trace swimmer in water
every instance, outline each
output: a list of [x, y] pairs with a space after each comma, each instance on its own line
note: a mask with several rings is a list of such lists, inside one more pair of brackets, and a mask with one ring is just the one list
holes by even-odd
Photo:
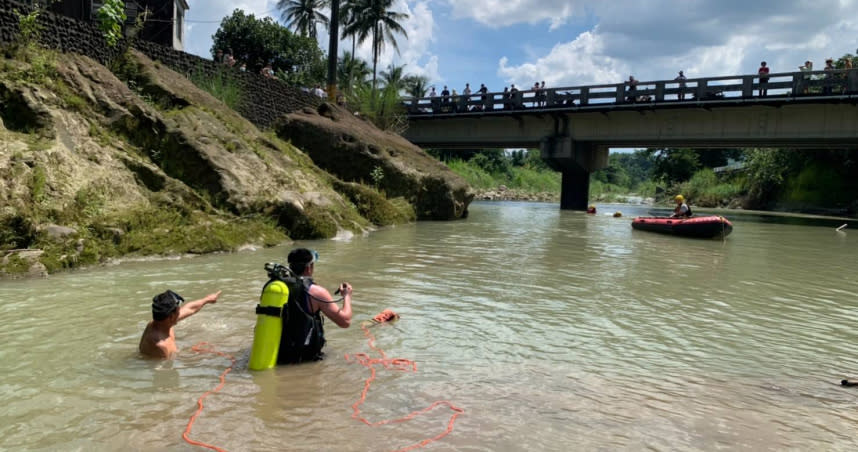
[[184, 301], [183, 297], [170, 290], [153, 297], [152, 309], [153, 319], [144, 330], [139, 346], [140, 353], [148, 358], [167, 359], [173, 358], [178, 351], [175, 341], [174, 326], [180, 321], [196, 313], [205, 305], [211, 303], [216, 303], [221, 291], [208, 295], [204, 298], [181, 305]]

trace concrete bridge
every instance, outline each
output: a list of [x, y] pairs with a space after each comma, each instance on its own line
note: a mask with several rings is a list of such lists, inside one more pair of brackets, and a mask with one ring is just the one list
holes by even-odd
[[540, 148], [543, 157], [554, 169], [562, 172], [561, 209], [586, 209], [588, 203], [589, 173], [606, 166], [609, 147], [735, 147], [842, 148], [858, 146], [858, 70], [823, 71], [770, 74], [762, 83], [758, 75], [746, 75], [662, 81], [655, 81], [520, 91], [509, 93], [473, 93], [469, 96], [403, 99], [408, 112], [409, 126], [404, 137], [423, 148]]

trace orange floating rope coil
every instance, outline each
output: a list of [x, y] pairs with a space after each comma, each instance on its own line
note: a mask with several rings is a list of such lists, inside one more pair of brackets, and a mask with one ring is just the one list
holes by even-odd
[[374, 317], [372, 320], [377, 323], [382, 323], [399, 319], [399, 315], [389, 309], [385, 309]]
[[224, 370], [220, 376], [220, 382], [218, 386], [202, 395], [197, 401], [198, 407], [196, 411], [191, 417], [182, 436], [184, 440], [190, 444], [203, 447], [220, 452], [225, 452], [225, 450], [216, 446], [199, 441], [194, 440], [190, 438], [190, 432], [195, 421], [202, 411], [204, 406], [202, 401], [209, 395], [218, 392], [224, 387], [226, 375], [232, 370], [235, 365], [236, 361], [235, 357], [226, 353], [216, 350], [214, 346], [205, 342], [201, 342], [193, 346], [192, 350], [198, 353], [209, 353], [221, 356], [231, 360], [231, 365]]
[[[366, 379], [359, 400], [352, 405], [353, 411], [352, 417], [370, 426], [377, 426], [408, 421], [421, 414], [428, 412], [441, 405], [446, 405], [454, 412], [449, 419], [445, 430], [437, 435], [399, 449], [396, 452], [404, 452], [423, 447], [446, 436], [453, 431], [455, 419], [465, 411], [446, 400], [435, 401], [425, 408], [410, 413], [400, 418], [372, 422], [361, 415], [360, 406], [365, 402], [369, 389], [377, 374], [375, 366], [381, 364], [385, 369], [409, 372], [417, 372], [417, 365], [414, 361], [399, 358], [389, 359], [382, 349], [375, 346], [375, 336], [371, 333], [366, 324], [360, 325], [368, 341], [368, 346], [379, 354], [382, 358], [370, 358], [368, 354], [360, 353], [344, 356], [348, 362], [356, 362], [370, 370], [370, 376]], [[386, 309], [374, 317], [373, 320], [376, 324], [400, 318], [392, 310]]]

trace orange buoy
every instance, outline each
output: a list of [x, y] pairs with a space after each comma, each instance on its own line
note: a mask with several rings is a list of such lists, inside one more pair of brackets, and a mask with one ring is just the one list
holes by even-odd
[[385, 309], [374, 317], [373, 316], [373, 321], [377, 323], [381, 323], [388, 322], [394, 320], [399, 319], [399, 315], [389, 309]]

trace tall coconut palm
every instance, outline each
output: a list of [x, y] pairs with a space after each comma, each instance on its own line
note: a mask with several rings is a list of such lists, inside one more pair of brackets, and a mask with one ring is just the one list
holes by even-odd
[[318, 10], [328, 6], [328, 0], [278, 0], [276, 8], [281, 11], [281, 18], [285, 21], [289, 23], [294, 30], [304, 36], [308, 36], [315, 40], [317, 35], [316, 28], [317, 24], [321, 24], [327, 29], [329, 25], [329, 18]]
[[359, 43], [363, 43], [368, 39], [372, 39], [373, 61], [373, 90], [376, 86], [378, 58], [386, 43], [391, 44], [398, 54], [398, 50], [395, 34], [402, 34], [407, 40], [407, 33], [399, 22], [408, 18], [408, 14], [395, 12], [390, 10], [395, 0], [356, 0], [359, 11], [353, 23], [344, 28], [344, 33], [356, 35]]
[[352, 55], [355, 55], [356, 45], [356, 33], [347, 33], [346, 28], [355, 22], [357, 17], [360, 12], [360, 0], [342, 0], [340, 7], [340, 12], [339, 16], [341, 28], [341, 35], [342, 39], [350, 37], [352, 38]]

